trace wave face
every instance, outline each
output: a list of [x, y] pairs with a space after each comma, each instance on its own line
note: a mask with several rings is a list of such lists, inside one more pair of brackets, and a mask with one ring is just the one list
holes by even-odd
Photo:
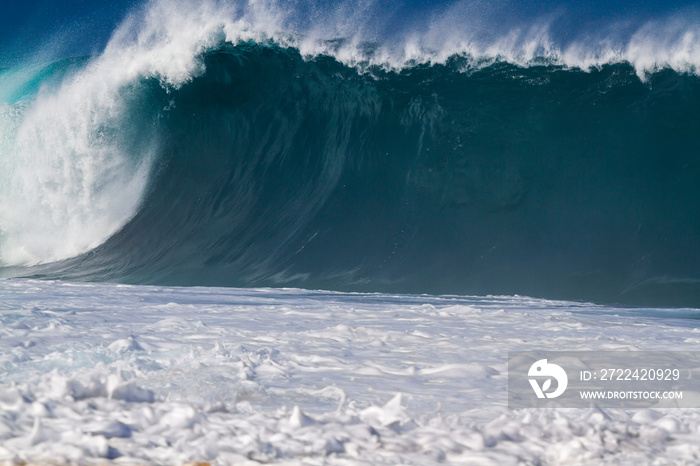
[[[16, 68], [0, 76], [0, 241], [1, 275], [150, 284], [296, 287], [411, 293], [510, 294], [650, 305], [700, 306], [700, 160], [696, 141], [700, 122], [700, 78], [693, 72], [692, 59], [637, 61], [619, 54], [581, 69], [566, 61], [563, 48], [553, 56], [493, 53], [449, 49], [421, 60], [394, 55], [378, 42], [312, 40], [312, 34], [284, 36], [249, 20], [256, 11], [222, 13], [212, 6], [189, 17], [163, 13], [169, 2], [148, 6], [144, 22], [128, 19], [99, 57], [56, 62], [48, 67]], [[658, 59], [680, 45], [676, 34], [652, 51]], [[238, 18], [223, 24], [220, 17]]]

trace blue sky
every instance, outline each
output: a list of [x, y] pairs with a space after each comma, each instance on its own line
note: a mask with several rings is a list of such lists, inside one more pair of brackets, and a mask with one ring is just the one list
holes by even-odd
[[91, 53], [104, 46], [116, 24], [120, 21], [134, 2], [133, 0], [111, 0], [107, 2], [87, 2], [79, 0], [20, 0], [15, 2], [5, 1], [0, 12], [0, 63], [20, 61], [28, 55], [57, 38], [63, 43], [64, 50], [57, 52], [61, 55], [69, 55]]

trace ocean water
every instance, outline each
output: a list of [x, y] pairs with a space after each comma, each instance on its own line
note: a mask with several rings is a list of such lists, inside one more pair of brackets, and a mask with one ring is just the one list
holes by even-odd
[[[140, 7], [119, 23], [103, 49], [91, 56], [28, 60], [5, 68], [0, 76], [0, 273], [4, 275], [143, 284], [293, 287], [412, 293], [506, 294], [642, 305], [698, 305], [699, 299], [700, 168], [695, 137], [700, 117], [700, 91], [697, 16], [691, 8], [679, 8], [588, 30], [583, 23], [572, 29], [569, 16], [513, 18], [494, 30], [473, 24], [477, 3], [434, 7], [423, 21], [365, 17], [383, 4], [320, 6], [303, 16], [312, 5], [245, 2], [191, 4], [158, 0]], [[487, 9], [483, 22], [495, 14]]]
[[151, 465], [204, 460], [226, 465], [247, 461], [429, 464], [459, 461], [475, 464], [547, 464], [697, 461], [699, 422], [694, 410], [508, 410], [506, 352], [528, 350], [698, 350], [697, 309], [700, 305], [700, 11], [694, 2], [519, 2], [307, 1], [243, 0], [213, 1], [155, 0], [138, 3], [122, 0], [106, 4], [12, 5], [0, 19], [0, 461], [57, 461], [80, 463], [96, 457]]

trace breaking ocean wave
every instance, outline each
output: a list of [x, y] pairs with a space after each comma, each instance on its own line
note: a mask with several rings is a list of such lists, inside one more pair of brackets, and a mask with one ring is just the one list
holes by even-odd
[[494, 12], [477, 2], [461, 3], [399, 25], [381, 19], [373, 2], [331, 8], [303, 3], [258, 2], [206, 3], [194, 8], [178, 1], [155, 1], [137, 9], [121, 23], [102, 52], [93, 56], [17, 65], [0, 71], [0, 269], [3, 275], [152, 284], [303, 287], [358, 291], [527, 294], [541, 297], [668, 305], [697, 305], [700, 295], [697, 247], [700, 167], [694, 142], [700, 120], [699, 31], [695, 10], [672, 11], [656, 19], [618, 23], [564, 37], [557, 14], [524, 21], [512, 18], [493, 28]]

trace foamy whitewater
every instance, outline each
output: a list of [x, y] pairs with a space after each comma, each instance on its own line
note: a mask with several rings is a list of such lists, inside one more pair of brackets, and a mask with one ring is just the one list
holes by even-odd
[[696, 310], [628, 309], [516, 297], [441, 297], [262, 289], [170, 288], [2, 279], [0, 289], [0, 460], [11, 462], [92, 464], [90, 459], [110, 459], [119, 464], [181, 464], [200, 460], [218, 464], [437, 464], [695, 464], [700, 456], [700, 413], [694, 409], [539, 409], [511, 410], [507, 408], [507, 352], [525, 350], [682, 350], [700, 351]]
[[518, 15], [517, 2], [414, 2], [212, 1], [157, 0], [130, 6], [105, 43], [66, 25], [90, 54], [67, 53], [60, 35], [13, 61], [10, 45], [0, 52], [0, 464], [261, 464], [695, 464], [700, 462], [700, 411], [691, 409], [508, 409], [508, 351], [700, 351], [700, 221], [700, 161], [696, 144], [700, 120], [700, 15], [696, 7], [658, 8], [656, 14], [631, 11], [604, 20], [576, 23], [577, 2], [562, 2], [546, 14]]

